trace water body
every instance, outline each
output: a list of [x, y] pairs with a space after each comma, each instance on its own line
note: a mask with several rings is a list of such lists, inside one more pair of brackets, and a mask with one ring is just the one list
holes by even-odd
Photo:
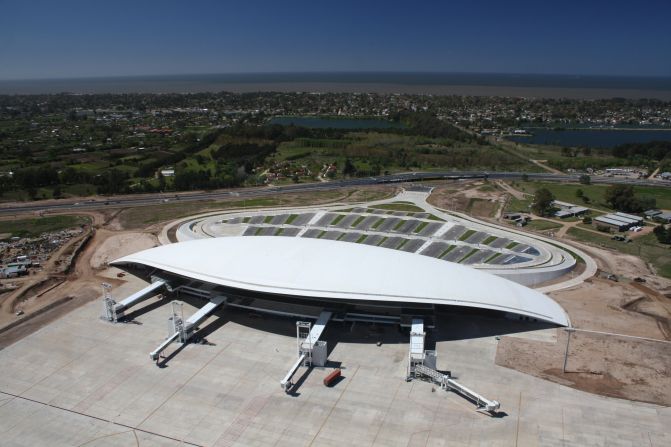
[[534, 135], [521, 137], [517, 136], [508, 137], [508, 139], [521, 143], [548, 145], [554, 145], [568, 147], [578, 147], [583, 146], [599, 148], [611, 148], [622, 144], [631, 143], [643, 143], [653, 141], [671, 141], [671, 130], [639, 129], [635, 130], [607, 129], [596, 129], [558, 130], [533, 128], [527, 130]]
[[404, 127], [402, 123], [378, 119], [337, 118], [309, 117], [287, 116], [273, 117], [268, 124], [293, 125], [301, 127], [314, 128], [356, 129], [369, 129], [400, 128]]
[[450, 95], [511, 96], [591, 99], [619, 97], [671, 99], [671, 77], [632, 77], [511, 74], [391, 72], [315, 72], [309, 73], [194, 74], [190, 75], [109, 77], [69, 79], [16, 80], [0, 81], [0, 94], [79, 93], [186, 93], [231, 91], [235, 92], [275, 91], [284, 92], [364, 92]]

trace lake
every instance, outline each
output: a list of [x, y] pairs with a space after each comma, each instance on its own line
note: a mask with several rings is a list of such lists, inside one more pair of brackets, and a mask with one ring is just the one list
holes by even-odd
[[338, 118], [316, 117], [285, 116], [273, 117], [268, 124], [293, 125], [301, 127], [314, 128], [356, 129], [365, 129], [404, 128], [403, 124], [396, 122], [380, 119], [354, 118]]
[[671, 130], [642, 129], [638, 130], [604, 129], [584, 129], [558, 130], [534, 128], [526, 129], [534, 135], [531, 136], [512, 136], [507, 138], [512, 141], [529, 144], [554, 145], [568, 147], [576, 147], [583, 146], [599, 148], [611, 148], [622, 144], [633, 143], [643, 143], [653, 141], [671, 141]]

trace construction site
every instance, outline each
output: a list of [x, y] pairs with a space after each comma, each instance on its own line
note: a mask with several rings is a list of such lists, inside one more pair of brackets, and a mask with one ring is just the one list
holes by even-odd
[[512, 226], [503, 220], [506, 202], [523, 194], [508, 183], [470, 182], [381, 186], [320, 196], [295, 194], [272, 206], [247, 206], [223, 201], [186, 209], [170, 202], [139, 209], [112, 208], [85, 212], [82, 224], [41, 238], [10, 240], [2, 252], [5, 264], [28, 263], [25, 275], [3, 279], [0, 310], [0, 425], [6, 445], [194, 445], [198, 446], [261, 445], [669, 445], [671, 416], [671, 284], [639, 258], [564, 237], [575, 221], [549, 233]]

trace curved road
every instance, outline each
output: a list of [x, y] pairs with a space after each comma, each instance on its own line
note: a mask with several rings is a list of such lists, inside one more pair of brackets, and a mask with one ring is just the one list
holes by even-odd
[[[521, 179], [525, 173], [516, 172], [456, 171], [446, 171], [442, 172], [418, 172], [324, 182], [307, 183], [274, 187], [258, 187], [196, 192], [143, 194], [134, 196], [128, 195], [87, 200], [69, 199], [31, 202], [24, 204], [14, 204], [0, 205], [0, 215], [8, 215], [27, 212], [91, 209], [105, 207], [129, 207], [155, 204], [173, 200], [186, 201], [198, 201], [237, 197], [244, 199], [267, 195], [271, 193], [282, 193], [332, 190], [346, 187], [396, 183], [442, 179], [448, 180], [486, 178], [493, 179]], [[592, 183], [614, 184], [620, 183], [643, 186], [671, 187], [671, 182], [654, 181], [645, 179], [636, 179], [591, 177]], [[535, 180], [567, 182], [569, 181], [578, 182], [579, 175], [563, 175], [548, 173], [526, 173], [529, 179]]]

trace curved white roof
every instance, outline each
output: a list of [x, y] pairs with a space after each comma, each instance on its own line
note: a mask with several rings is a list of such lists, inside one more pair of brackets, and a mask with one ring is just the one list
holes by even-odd
[[110, 264], [120, 266], [127, 263], [141, 264], [210, 283], [253, 291], [304, 297], [422, 303], [465, 306], [499, 310], [520, 314], [565, 326], [569, 324], [565, 312], [555, 301], [540, 293], [505, 279], [468, 267], [425, 256], [361, 244], [306, 238], [250, 236], [206, 239], [171, 244], [146, 250], [121, 258]]

